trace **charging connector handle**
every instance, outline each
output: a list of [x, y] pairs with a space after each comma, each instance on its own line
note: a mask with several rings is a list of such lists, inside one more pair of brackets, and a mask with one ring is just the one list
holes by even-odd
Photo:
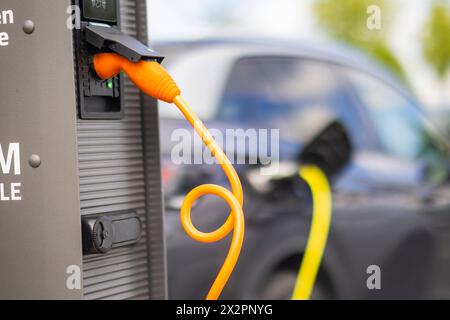
[[[123, 71], [127, 74], [132, 82], [146, 94], [169, 103], [174, 103], [199, 135], [221, 166], [227, 177], [232, 188], [232, 192], [221, 186], [210, 184], [201, 185], [195, 188], [186, 195], [181, 208], [180, 216], [183, 227], [190, 237], [200, 242], [209, 243], [215, 242], [224, 238], [233, 230], [233, 234], [229, 252], [206, 298], [210, 300], [218, 299], [236, 264], [240, 254], [243, 242], [245, 225], [242, 207], [243, 203], [243, 192], [240, 180], [230, 161], [204, 125], [180, 95], [181, 93], [175, 82], [160, 64], [154, 61], [141, 61], [134, 63], [119, 55], [108, 53], [101, 53], [94, 56], [93, 63], [98, 76], [103, 79], [108, 79]], [[231, 208], [231, 212], [224, 224], [216, 230], [208, 233], [199, 231], [193, 224], [190, 216], [193, 203], [200, 197], [209, 194], [215, 195], [224, 199]]]
[[157, 99], [170, 103], [174, 102], [175, 98], [181, 94], [179, 89], [175, 82], [159, 63], [152, 61], [141, 61], [134, 63], [119, 55], [106, 53], [102, 53], [94, 55], [93, 62], [96, 73], [102, 79], [108, 79], [113, 77], [122, 71], [126, 73], [132, 82], [142, 91], [146, 94]]

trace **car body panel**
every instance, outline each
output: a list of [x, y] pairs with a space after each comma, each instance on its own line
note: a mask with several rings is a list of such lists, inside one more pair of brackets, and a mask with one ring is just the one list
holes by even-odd
[[[325, 281], [331, 297], [338, 299], [383, 299], [446, 297], [447, 291], [443, 263], [448, 245], [437, 246], [436, 228], [444, 230], [438, 235], [450, 242], [450, 221], [448, 204], [444, 203], [434, 208], [427, 203], [427, 190], [433, 190], [424, 181], [426, 169], [420, 161], [401, 160], [382, 151], [368, 122], [368, 115], [362, 110], [360, 117], [365, 132], [350, 131], [350, 136], [366, 135], [365, 147], [356, 146], [349, 162], [342, 172], [332, 178], [333, 192], [333, 217], [330, 236], [319, 276], [320, 281]], [[336, 67], [334, 71], [344, 91], [345, 103], [353, 106], [356, 110], [364, 109], [353, 87], [347, 83], [339, 68], [352, 68], [374, 76], [409, 99], [415, 105], [419, 105], [413, 95], [392, 76], [376, 64], [361, 56], [343, 48], [332, 49], [287, 43], [255, 40], [214, 40], [159, 44], [158, 51], [168, 55], [167, 66], [174, 73], [174, 77], [186, 91], [186, 98], [205, 120], [206, 126], [224, 132], [230, 128], [260, 128], [258, 123], [235, 121], [219, 121], [211, 111], [219, 107], [233, 66], [241, 59], [251, 57], [290, 57], [318, 61]], [[247, 224], [246, 236], [241, 257], [222, 298], [246, 299], [260, 298], [262, 287], [276, 270], [288, 267], [296, 273], [305, 247], [311, 218], [311, 199], [308, 189], [299, 179], [280, 180], [270, 192], [262, 192], [249, 177], [251, 172], [259, 171], [258, 165], [238, 165], [237, 169], [245, 190], [244, 208]], [[187, 237], [181, 227], [177, 208], [167, 208], [166, 228], [168, 236], [169, 294], [171, 298], [200, 299], [204, 297], [228, 250], [229, 238], [213, 244], [199, 244]], [[221, 199], [206, 197], [193, 209], [193, 220], [200, 230], [214, 230], [225, 221], [229, 209]], [[210, 183], [229, 185], [219, 167], [197, 164], [179, 165], [179, 177], [184, 177], [186, 171], [190, 173], [189, 182], [180, 189], [180, 195], [199, 184]], [[163, 162], [170, 162], [173, 146], [178, 143], [172, 134], [176, 128], [193, 132], [181, 117], [170, 111], [162, 111], [161, 127]], [[295, 161], [307, 141], [292, 144], [280, 138], [280, 161]], [[367, 286], [368, 268], [371, 264], [382, 267], [382, 290], [369, 290]], [[161, 108], [173, 108], [163, 103]], [[438, 250], [441, 258], [436, 260]], [[439, 277], [431, 271], [439, 272]]]

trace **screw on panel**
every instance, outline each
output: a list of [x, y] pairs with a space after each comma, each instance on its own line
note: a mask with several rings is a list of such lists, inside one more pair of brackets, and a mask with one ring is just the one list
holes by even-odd
[[34, 22], [30, 20], [26, 20], [23, 25], [23, 30], [26, 34], [30, 34], [34, 32], [35, 28], [35, 26]]
[[29, 165], [33, 168], [38, 168], [41, 164], [41, 159], [39, 155], [34, 154], [30, 156], [29, 161]]

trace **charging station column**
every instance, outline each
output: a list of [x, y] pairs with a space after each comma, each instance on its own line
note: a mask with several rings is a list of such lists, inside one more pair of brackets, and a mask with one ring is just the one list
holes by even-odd
[[[99, 51], [87, 39], [86, 28], [106, 30], [117, 37], [120, 27], [127, 34], [146, 42], [146, 0], [2, 0], [0, 7], [0, 60], [3, 79], [0, 90], [0, 299], [86, 299], [165, 298], [166, 294], [164, 245], [159, 152], [158, 117], [154, 101], [143, 98], [136, 88], [123, 75], [104, 82], [95, 77], [90, 69], [92, 55]], [[74, 12], [82, 20], [71, 29], [69, 23]]]

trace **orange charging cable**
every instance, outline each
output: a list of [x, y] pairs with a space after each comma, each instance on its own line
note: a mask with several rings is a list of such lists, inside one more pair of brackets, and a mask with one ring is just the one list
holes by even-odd
[[[200, 242], [207, 243], [215, 242], [224, 238], [234, 229], [229, 252], [206, 298], [208, 300], [217, 300], [226, 284], [236, 264], [240, 254], [244, 237], [245, 224], [242, 207], [243, 203], [243, 192], [240, 180], [230, 161], [221, 148], [212, 137], [207, 129], [181, 96], [180, 90], [172, 78], [160, 64], [154, 61], [142, 61], [134, 63], [117, 54], [109, 53], [95, 54], [93, 62], [96, 73], [102, 79], [108, 79], [123, 71], [138, 88], [151, 97], [170, 103], [174, 103], [199, 135], [220, 164], [228, 179], [231, 186], [232, 192], [222, 186], [211, 184], [200, 185], [189, 192], [183, 202], [180, 214], [182, 224], [184, 229], [190, 237]], [[209, 194], [215, 195], [224, 199], [231, 208], [231, 212], [226, 221], [220, 228], [208, 233], [201, 232], [193, 225], [190, 214], [193, 203], [200, 197]]]

